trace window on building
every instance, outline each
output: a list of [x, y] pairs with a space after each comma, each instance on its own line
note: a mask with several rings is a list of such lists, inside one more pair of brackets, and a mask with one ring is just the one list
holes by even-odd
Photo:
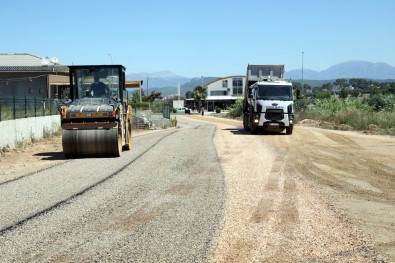
[[228, 80], [223, 80], [222, 82], [222, 86], [223, 88], [227, 88], [228, 86]]
[[227, 91], [219, 90], [215, 90], [210, 92], [210, 96], [225, 96], [227, 95]]
[[243, 94], [243, 78], [233, 78], [232, 80], [233, 92], [233, 96], [242, 96]]

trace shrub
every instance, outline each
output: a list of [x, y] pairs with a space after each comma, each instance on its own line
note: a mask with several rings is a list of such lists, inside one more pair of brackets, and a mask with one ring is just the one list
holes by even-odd
[[140, 102], [142, 103], [137, 102], [139, 103], [129, 103], [129, 106], [130, 104], [132, 108], [145, 109], [150, 109], [150, 103], [148, 102]]
[[309, 105], [313, 104], [312, 103], [312, 100], [308, 99], [301, 99], [294, 101], [294, 106], [295, 112], [300, 112], [306, 110], [308, 110]]
[[381, 95], [371, 95], [373, 96], [369, 96], [366, 100], [367, 104], [371, 106], [375, 111], [379, 111], [385, 108], [385, 101], [383, 96]]
[[296, 119], [300, 120], [307, 119], [311, 119], [328, 123], [332, 123], [332, 128], [341, 129], [345, 127], [357, 130], [364, 130], [375, 133], [395, 135], [395, 96], [391, 95], [381, 96], [383, 95], [374, 95], [367, 98], [357, 97], [359, 98], [335, 99], [321, 99], [298, 101], [295, 102]]
[[155, 101], [151, 103], [151, 109], [153, 113], [161, 113], [163, 110], [163, 103], [160, 101]]
[[234, 118], [242, 116], [243, 112], [243, 102], [244, 100], [239, 98], [239, 99], [236, 100], [235, 104], [230, 107], [228, 114], [228, 116]]
[[173, 118], [171, 118], [171, 125], [175, 127], [177, 126], [177, 121], [176, 116]]

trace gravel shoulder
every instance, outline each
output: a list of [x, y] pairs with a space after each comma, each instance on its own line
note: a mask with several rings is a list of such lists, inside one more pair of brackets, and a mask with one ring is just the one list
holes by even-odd
[[217, 123], [218, 129], [214, 140], [224, 173], [227, 193], [223, 224], [215, 248], [212, 253], [211, 262], [395, 262], [395, 256], [395, 169], [394, 164], [395, 156], [395, 137], [365, 135], [353, 132], [344, 132], [297, 126], [291, 136], [281, 134], [251, 135], [243, 131], [241, 122], [210, 117], [194, 116], [190, 118]]

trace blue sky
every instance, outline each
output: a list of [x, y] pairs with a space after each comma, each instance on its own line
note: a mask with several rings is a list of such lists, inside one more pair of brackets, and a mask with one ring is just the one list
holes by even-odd
[[360, 60], [374, 62], [385, 62], [395, 67], [395, 1], [391, 0], [247, 0], [204, 0], [194, 1], [116, 0], [108, 1], [86, 0], [51, 1], [9, 0], [1, 3], [2, 13], [0, 17], [1, 30], [0, 53], [29, 53], [34, 55], [56, 57], [64, 64], [111, 64], [123, 64], [127, 69], [127, 73], [150, 72], [168, 70], [178, 75], [190, 77], [244, 75], [248, 64], [285, 64], [286, 70], [301, 69], [303, 53], [303, 64], [305, 69], [323, 70], [335, 64], [351, 60]]

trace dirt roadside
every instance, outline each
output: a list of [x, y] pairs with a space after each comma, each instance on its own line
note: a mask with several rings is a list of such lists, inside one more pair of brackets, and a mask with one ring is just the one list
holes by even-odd
[[[196, 120], [212, 122], [218, 125], [214, 141], [225, 176], [227, 196], [226, 205], [222, 226], [215, 241], [215, 246], [210, 257], [210, 262], [395, 262], [395, 137], [367, 135], [351, 132], [332, 131], [308, 127], [296, 126], [293, 135], [252, 135], [244, 133], [241, 122], [205, 116], [189, 116]], [[61, 145], [61, 136], [52, 139], [40, 141], [28, 146], [23, 150], [4, 153], [0, 158], [0, 183], [30, 173], [64, 162]]]
[[[291, 136], [280, 134], [251, 135], [243, 131], [241, 122], [210, 117], [193, 116], [196, 119], [219, 123], [215, 141], [225, 174], [228, 193], [226, 214], [224, 224], [212, 262], [382, 262], [395, 262], [395, 138], [387, 136], [366, 135], [358, 133], [327, 130], [309, 127], [297, 126]], [[223, 258], [223, 251], [227, 251], [227, 258]], [[239, 232], [240, 227], [246, 231]]]

